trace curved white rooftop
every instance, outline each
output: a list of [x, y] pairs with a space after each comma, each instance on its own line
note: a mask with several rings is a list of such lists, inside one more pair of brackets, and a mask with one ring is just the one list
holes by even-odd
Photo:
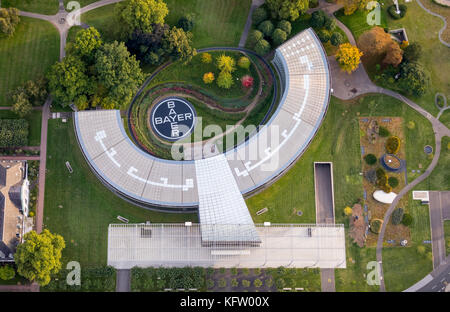
[[387, 193], [382, 190], [376, 190], [373, 194], [373, 198], [379, 202], [387, 204], [391, 204], [394, 200], [396, 198], [397, 194], [393, 192]]
[[[273, 63], [281, 74], [283, 87], [279, 106], [267, 124], [255, 135], [224, 155], [241, 194], [245, 195], [275, 180], [303, 153], [313, 138], [320, 125], [328, 107], [330, 91], [330, 75], [326, 55], [320, 42], [312, 30], [308, 29], [292, 38], [277, 49]], [[90, 165], [101, 180], [116, 192], [128, 199], [141, 205], [157, 206], [176, 210], [199, 207], [199, 195], [197, 183], [208, 177], [208, 171], [200, 168], [205, 168], [205, 159], [190, 161], [173, 161], [156, 158], [142, 151], [130, 140], [125, 131], [119, 111], [113, 110], [76, 112], [74, 120], [77, 137], [84, 155]], [[202, 174], [201, 180], [196, 174]]]

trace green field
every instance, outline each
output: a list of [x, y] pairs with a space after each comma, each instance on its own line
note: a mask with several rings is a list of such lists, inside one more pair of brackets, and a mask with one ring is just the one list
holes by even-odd
[[1, 3], [2, 7], [14, 7], [19, 9], [19, 10], [49, 15], [55, 15], [58, 11], [59, 4], [57, 0], [2, 0]]
[[[28, 146], [40, 146], [41, 135], [42, 113], [43, 112], [34, 110], [27, 116], [23, 118], [28, 121], [29, 125]], [[20, 119], [20, 117], [11, 111], [7, 110], [0, 110], [0, 119]]]
[[59, 50], [59, 38], [58, 33], [55, 27], [47, 22], [24, 17], [21, 17], [21, 21], [17, 28], [13, 37], [9, 38], [4, 37], [0, 38], [0, 106], [12, 105], [7, 100], [6, 93], [11, 90], [30, 79], [34, 79], [42, 75], [58, 60]]
[[[49, 136], [47, 156], [47, 168], [45, 202], [44, 221], [45, 228], [62, 235], [66, 242], [66, 248], [63, 252], [63, 268], [66, 262], [74, 260], [79, 261], [81, 265], [92, 266], [106, 265], [107, 243], [107, 229], [109, 223], [120, 223], [116, 218], [120, 215], [130, 220], [131, 223], [138, 223], [147, 221], [156, 222], [172, 222], [197, 221], [197, 214], [180, 214], [158, 213], [134, 206], [119, 198], [105, 187], [91, 171], [80, 151], [75, 137], [71, 120], [65, 124], [58, 120], [49, 120]], [[75, 173], [69, 174], [65, 165], [65, 161], [69, 161]]]

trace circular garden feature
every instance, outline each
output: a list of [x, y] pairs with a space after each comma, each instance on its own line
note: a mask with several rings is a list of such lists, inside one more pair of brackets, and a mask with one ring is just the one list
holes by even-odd
[[384, 154], [381, 158], [381, 163], [385, 169], [392, 172], [396, 172], [401, 171], [403, 167], [403, 163], [402, 162], [396, 155], [390, 154]]
[[428, 155], [432, 154], [433, 152], [433, 147], [429, 145], [426, 145], [424, 148], [424, 152]]
[[[211, 50], [199, 53], [187, 64], [176, 62], [163, 66], [144, 86], [143, 91], [128, 109], [128, 125], [134, 142], [147, 152], [162, 159], [172, 159], [172, 152], [174, 145], [182, 154], [184, 149], [189, 147], [183, 145], [198, 143], [216, 145], [221, 152], [231, 149], [257, 131], [257, 127], [269, 120], [277, 102], [275, 74], [266, 61], [250, 52], [227, 48], [227, 50]], [[232, 81], [224, 80], [222, 76], [231, 77]]]

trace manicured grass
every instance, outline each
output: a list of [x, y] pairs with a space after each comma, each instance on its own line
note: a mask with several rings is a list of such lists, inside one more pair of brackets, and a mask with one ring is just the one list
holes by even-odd
[[448, 109], [444, 111], [441, 116], [439, 120], [445, 125], [449, 128], [450, 128], [450, 109]]
[[195, 14], [193, 34], [194, 34], [193, 43], [194, 47], [201, 48], [215, 46], [238, 46], [240, 38], [242, 34], [250, 8], [251, 0], [165, 0], [170, 11], [165, 21], [170, 25], [176, 25], [180, 17], [188, 13]]
[[42, 75], [58, 60], [59, 50], [59, 38], [57, 30], [50, 23], [29, 18], [21, 17], [21, 21], [16, 30], [14, 36], [9, 38], [1, 37], [0, 40], [0, 106], [4, 106], [11, 105], [7, 99], [6, 93], [15, 88], [26, 81], [37, 78]]
[[450, 137], [443, 137], [441, 145], [441, 152], [438, 164], [428, 178], [417, 186], [416, 187], [417, 190], [421, 189], [430, 190], [450, 190], [450, 150], [447, 145], [450, 144]]
[[[29, 125], [28, 146], [39, 146], [40, 144], [41, 134], [42, 112], [34, 110], [27, 116], [23, 118], [28, 121]], [[11, 111], [5, 110], [0, 110], [0, 119], [21, 119], [19, 116]]]
[[[197, 222], [197, 214], [180, 214], [158, 213], [134, 206], [119, 198], [105, 187], [91, 171], [82, 155], [77, 143], [71, 120], [65, 124], [58, 120], [49, 120], [49, 133], [47, 161], [46, 192], [45, 196], [44, 225], [51, 231], [62, 235], [66, 242], [66, 248], [63, 252], [63, 268], [68, 261], [76, 260], [80, 262], [82, 266], [97, 266], [106, 265], [108, 223], [120, 223], [116, 218], [120, 215], [130, 220], [131, 223], [138, 223], [147, 221], [156, 222], [179, 222], [190, 221]], [[65, 161], [69, 161], [75, 173], [69, 174], [65, 165]]]
[[118, 38], [115, 38], [114, 30], [117, 25], [114, 25], [114, 8], [117, 3], [116, 4], [112, 4], [95, 9], [81, 15], [81, 22], [89, 25], [95, 27], [99, 31], [102, 36], [103, 40], [108, 41], [112, 41]]
[[[369, 30], [373, 27], [367, 23], [367, 16], [370, 11], [364, 10], [359, 10], [355, 11], [352, 15], [345, 15], [343, 8], [335, 13], [336, 18], [338, 19], [351, 30], [355, 38], [358, 39], [360, 35], [364, 33], [365, 31]], [[386, 8], [389, 6], [385, 4], [381, 10], [381, 23], [379, 26], [383, 28], [387, 26], [387, 15]]]
[[449, 255], [450, 253], [450, 220], [445, 220], [444, 223], [444, 232], [446, 248], [446, 255]]
[[1, 3], [2, 7], [14, 7], [19, 9], [19, 10], [48, 15], [55, 15], [58, 11], [59, 6], [57, 0], [2, 0]]

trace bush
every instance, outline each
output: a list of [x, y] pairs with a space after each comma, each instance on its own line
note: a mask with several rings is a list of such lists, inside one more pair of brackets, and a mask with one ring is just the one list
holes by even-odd
[[395, 209], [392, 215], [391, 220], [391, 221], [393, 225], [397, 225], [401, 223], [404, 215], [404, 210], [402, 208], [398, 208], [396, 209]]
[[263, 39], [259, 41], [258, 41], [255, 46], [255, 52], [261, 55], [263, 55], [267, 54], [270, 50], [271, 46], [270, 46], [269, 42]]
[[231, 88], [234, 82], [232, 77], [231, 73], [230, 73], [226, 71], [222, 71], [219, 75], [217, 81], [217, 85], [222, 88], [227, 89]]
[[398, 85], [405, 93], [419, 97], [423, 95], [426, 91], [429, 85], [430, 79], [429, 75], [422, 66], [414, 62], [403, 64], [400, 67], [400, 77], [398, 81]]
[[269, 278], [264, 281], [264, 282], [266, 286], [266, 287], [271, 288], [273, 284], [273, 279], [271, 278]]
[[386, 142], [386, 151], [390, 154], [395, 154], [399, 151], [401, 143], [399, 138], [395, 136], [392, 136], [388, 138]]
[[327, 30], [332, 31], [334, 31], [337, 25], [336, 20], [328, 17], [327, 15], [324, 22], [324, 26]]
[[411, 130], [415, 128], [415, 122], [413, 121], [409, 121], [407, 125], [407, 128]]
[[254, 287], [259, 288], [263, 285], [262, 281], [259, 279], [255, 279], [253, 282]]
[[321, 10], [320, 10], [313, 12], [311, 16], [310, 23], [311, 27], [315, 28], [316, 29], [322, 28], [324, 25], [326, 17], [325, 13]]
[[215, 280], [209, 279], [206, 281], [206, 287], [209, 289], [213, 288], [215, 284], [214, 281]]
[[273, 42], [275, 45], [279, 45], [286, 41], [287, 37], [287, 33], [281, 29], [278, 28], [273, 32], [272, 36]]
[[253, 30], [250, 34], [250, 39], [251, 43], [255, 44], [264, 38], [264, 36], [262, 32], [258, 30]]
[[265, 36], [270, 37], [272, 36], [274, 30], [274, 26], [272, 22], [269, 20], [267, 20], [259, 24], [258, 28]]
[[202, 63], [203, 63], [207, 64], [212, 62], [212, 57], [210, 53], [205, 52], [201, 54], [201, 59]]
[[373, 233], [378, 234], [380, 233], [382, 227], [383, 221], [379, 219], [372, 219], [370, 222], [370, 229]]
[[331, 36], [329, 31], [325, 29], [320, 29], [317, 34], [322, 43], [326, 43], [330, 40]]
[[251, 64], [251, 63], [248, 57], [242, 56], [243, 57], [239, 58], [238, 62], [238, 66], [241, 68], [245, 69], [249, 69], [249, 68]]
[[242, 286], [246, 288], [250, 287], [251, 283], [250, 281], [244, 279], [243, 281], [242, 279]]
[[395, 177], [389, 177], [388, 180], [388, 184], [393, 188], [397, 187], [399, 183], [399, 180]]
[[378, 134], [382, 137], [388, 137], [390, 134], [389, 130], [386, 128], [382, 126], [381, 127], [380, 125]]
[[28, 122], [23, 119], [0, 119], [0, 147], [15, 147], [24, 146], [28, 145]]
[[233, 278], [231, 281], [231, 285], [233, 288], [238, 287], [239, 283], [236, 278]]
[[400, 19], [404, 17], [407, 11], [407, 6], [403, 4], [400, 4], [399, 7], [399, 14], [397, 14], [397, 9], [395, 5], [390, 5], [392, 6], [388, 7], [388, 12], [391, 17], [395, 19]]
[[237, 275], [238, 273], [238, 272], [237, 268], [234, 268], [234, 267], [230, 269], [230, 273], [233, 275]]
[[193, 16], [189, 14], [189, 15], [184, 16], [179, 19], [177, 27], [181, 28], [185, 31], [187, 32], [192, 30], [194, 26]]
[[255, 9], [252, 16], [252, 20], [253, 24], [258, 25], [263, 21], [267, 19], [268, 15], [266, 9], [263, 7], [259, 7]]
[[369, 165], [374, 165], [377, 161], [377, 157], [373, 154], [367, 154], [364, 158], [365, 162]]
[[10, 280], [14, 278], [15, 276], [15, 270], [11, 266], [7, 265], [0, 267], [0, 279], [3, 280]]
[[225, 278], [220, 278], [218, 284], [219, 287], [221, 288], [225, 288], [227, 285], [227, 280], [226, 282]]
[[422, 55], [422, 47], [419, 43], [415, 42], [409, 45], [404, 49], [403, 60], [407, 62], [415, 62], [419, 61]]
[[278, 278], [276, 281], [276, 285], [277, 289], [283, 289], [285, 287], [286, 283], [284, 279], [282, 278]]
[[342, 34], [338, 32], [334, 32], [331, 36], [330, 38], [330, 42], [333, 46], [337, 46], [341, 45], [344, 41], [344, 38]]
[[278, 28], [286, 32], [287, 35], [290, 35], [292, 30], [292, 26], [290, 22], [286, 20], [282, 20], [278, 23], [277, 28]]
[[406, 213], [403, 216], [403, 218], [401, 222], [402, 224], [406, 226], [410, 226], [412, 224], [413, 220], [412, 216], [410, 214]]

